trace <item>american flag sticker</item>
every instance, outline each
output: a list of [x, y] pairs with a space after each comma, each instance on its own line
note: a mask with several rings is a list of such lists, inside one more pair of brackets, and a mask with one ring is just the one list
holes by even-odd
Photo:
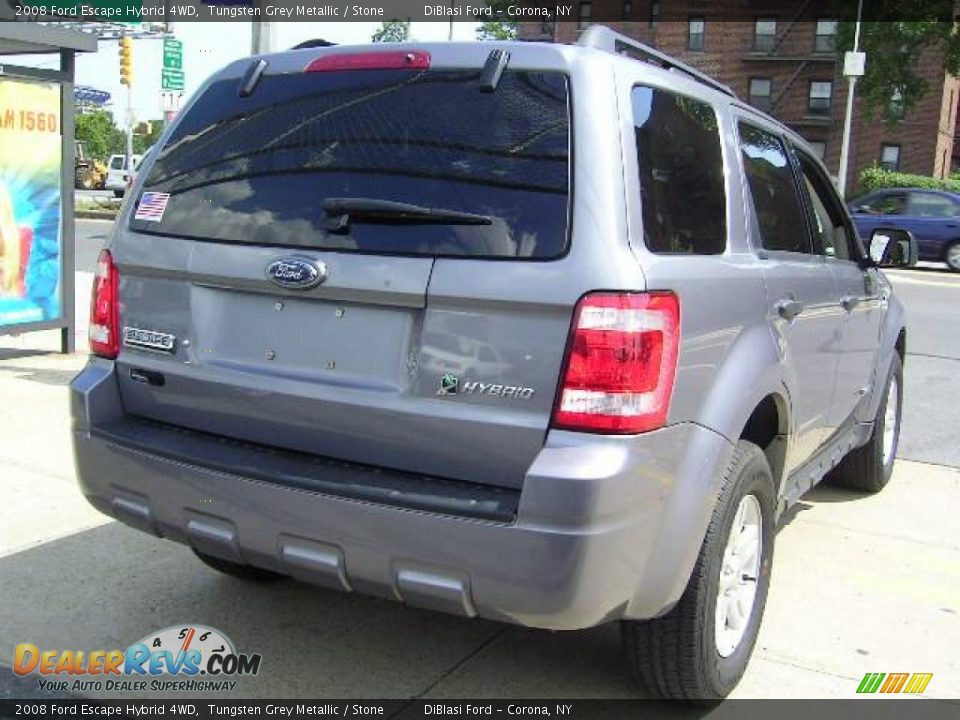
[[149, 192], [145, 192], [142, 196], [137, 207], [135, 215], [135, 219], [144, 221], [159, 222], [162, 220], [170, 195], [167, 193]]

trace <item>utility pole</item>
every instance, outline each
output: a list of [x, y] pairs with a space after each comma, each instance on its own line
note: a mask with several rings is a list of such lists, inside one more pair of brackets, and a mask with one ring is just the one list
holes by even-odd
[[126, 126], [126, 148], [125, 169], [128, 174], [132, 174], [133, 142], [133, 128], [134, 122], [132, 105], [133, 83], [132, 61], [133, 57], [133, 42], [130, 36], [124, 34], [119, 41], [120, 77], [120, 83], [127, 86]]
[[838, 189], [842, 198], [846, 199], [846, 191], [849, 162], [849, 149], [856, 80], [864, 74], [865, 62], [865, 53], [859, 52], [862, 6], [863, 0], [859, 0], [853, 51], [845, 53], [844, 64], [844, 74], [848, 80], [848, 91], [841, 148], [840, 162], [838, 182]]
[[255, 21], [251, 23], [252, 27], [252, 31], [251, 54], [255, 55], [272, 52], [272, 22], [267, 22]]

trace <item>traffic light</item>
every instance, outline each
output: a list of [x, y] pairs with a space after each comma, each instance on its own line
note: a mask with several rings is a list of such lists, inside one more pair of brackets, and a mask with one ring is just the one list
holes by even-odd
[[132, 56], [133, 46], [132, 39], [125, 35], [120, 38], [119, 45], [120, 71], [120, 81], [122, 85], [132, 86]]

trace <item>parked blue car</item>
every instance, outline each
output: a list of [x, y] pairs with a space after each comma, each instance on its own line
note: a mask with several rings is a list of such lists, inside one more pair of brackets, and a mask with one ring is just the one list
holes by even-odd
[[919, 261], [944, 262], [954, 271], [960, 272], [960, 194], [943, 191], [905, 188], [880, 190], [852, 201], [849, 206], [861, 237], [868, 238], [876, 227], [891, 227], [911, 231], [917, 240], [919, 248]]

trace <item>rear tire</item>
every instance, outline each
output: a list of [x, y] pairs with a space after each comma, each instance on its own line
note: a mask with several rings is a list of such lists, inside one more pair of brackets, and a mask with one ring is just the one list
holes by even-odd
[[945, 252], [944, 259], [949, 269], [955, 272], [960, 272], [960, 241], [957, 241], [948, 246]]
[[[759, 630], [769, 586], [774, 544], [774, 483], [768, 462], [760, 447], [740, 439], [725, 473], [723, 484], [694, 569], [685, 591], [677, 605], [664, 616], [646, 621], [625, 621], [621, 623], [621, 636], [630, 672], [650, 697], [690, 701], [718, 701], [728, 695], [740, 680], [748, 664]], [[748, 529], [746, 507], [756, 521], [754, 535], [743, 534]], [[731, 608], [737, 608], [742, 622], [731, 624]], [[749, 593], [751, 582], [753, 586], [748, 608], [742, 591]], [[740, 560], [747, 562], [755, 577], [741, 571], [749, 569]], [[756, 560], [748, 560], [752, 548]], [[739, 553], [733, 550], [734, 546], [745, 548]]]
[[206, 565], [224, 574], [244, 580], [261, 583], [275, 582], [283, 579], [287, 576], [264, 569], [244, 564], [229, 561], [209, 555], [193, 549], [196, 556]]
[[867, 444], [850, 452], [828, 476], [828, 481], [835, 486], [860, 492], [877, 493], [889, 483], [895, 461], [899, 438], [903, 396], [902, 363], [898, 353], [894, 352], [890, 370], [884, 389], [884, 395], [879, 407], [871, 437]]

